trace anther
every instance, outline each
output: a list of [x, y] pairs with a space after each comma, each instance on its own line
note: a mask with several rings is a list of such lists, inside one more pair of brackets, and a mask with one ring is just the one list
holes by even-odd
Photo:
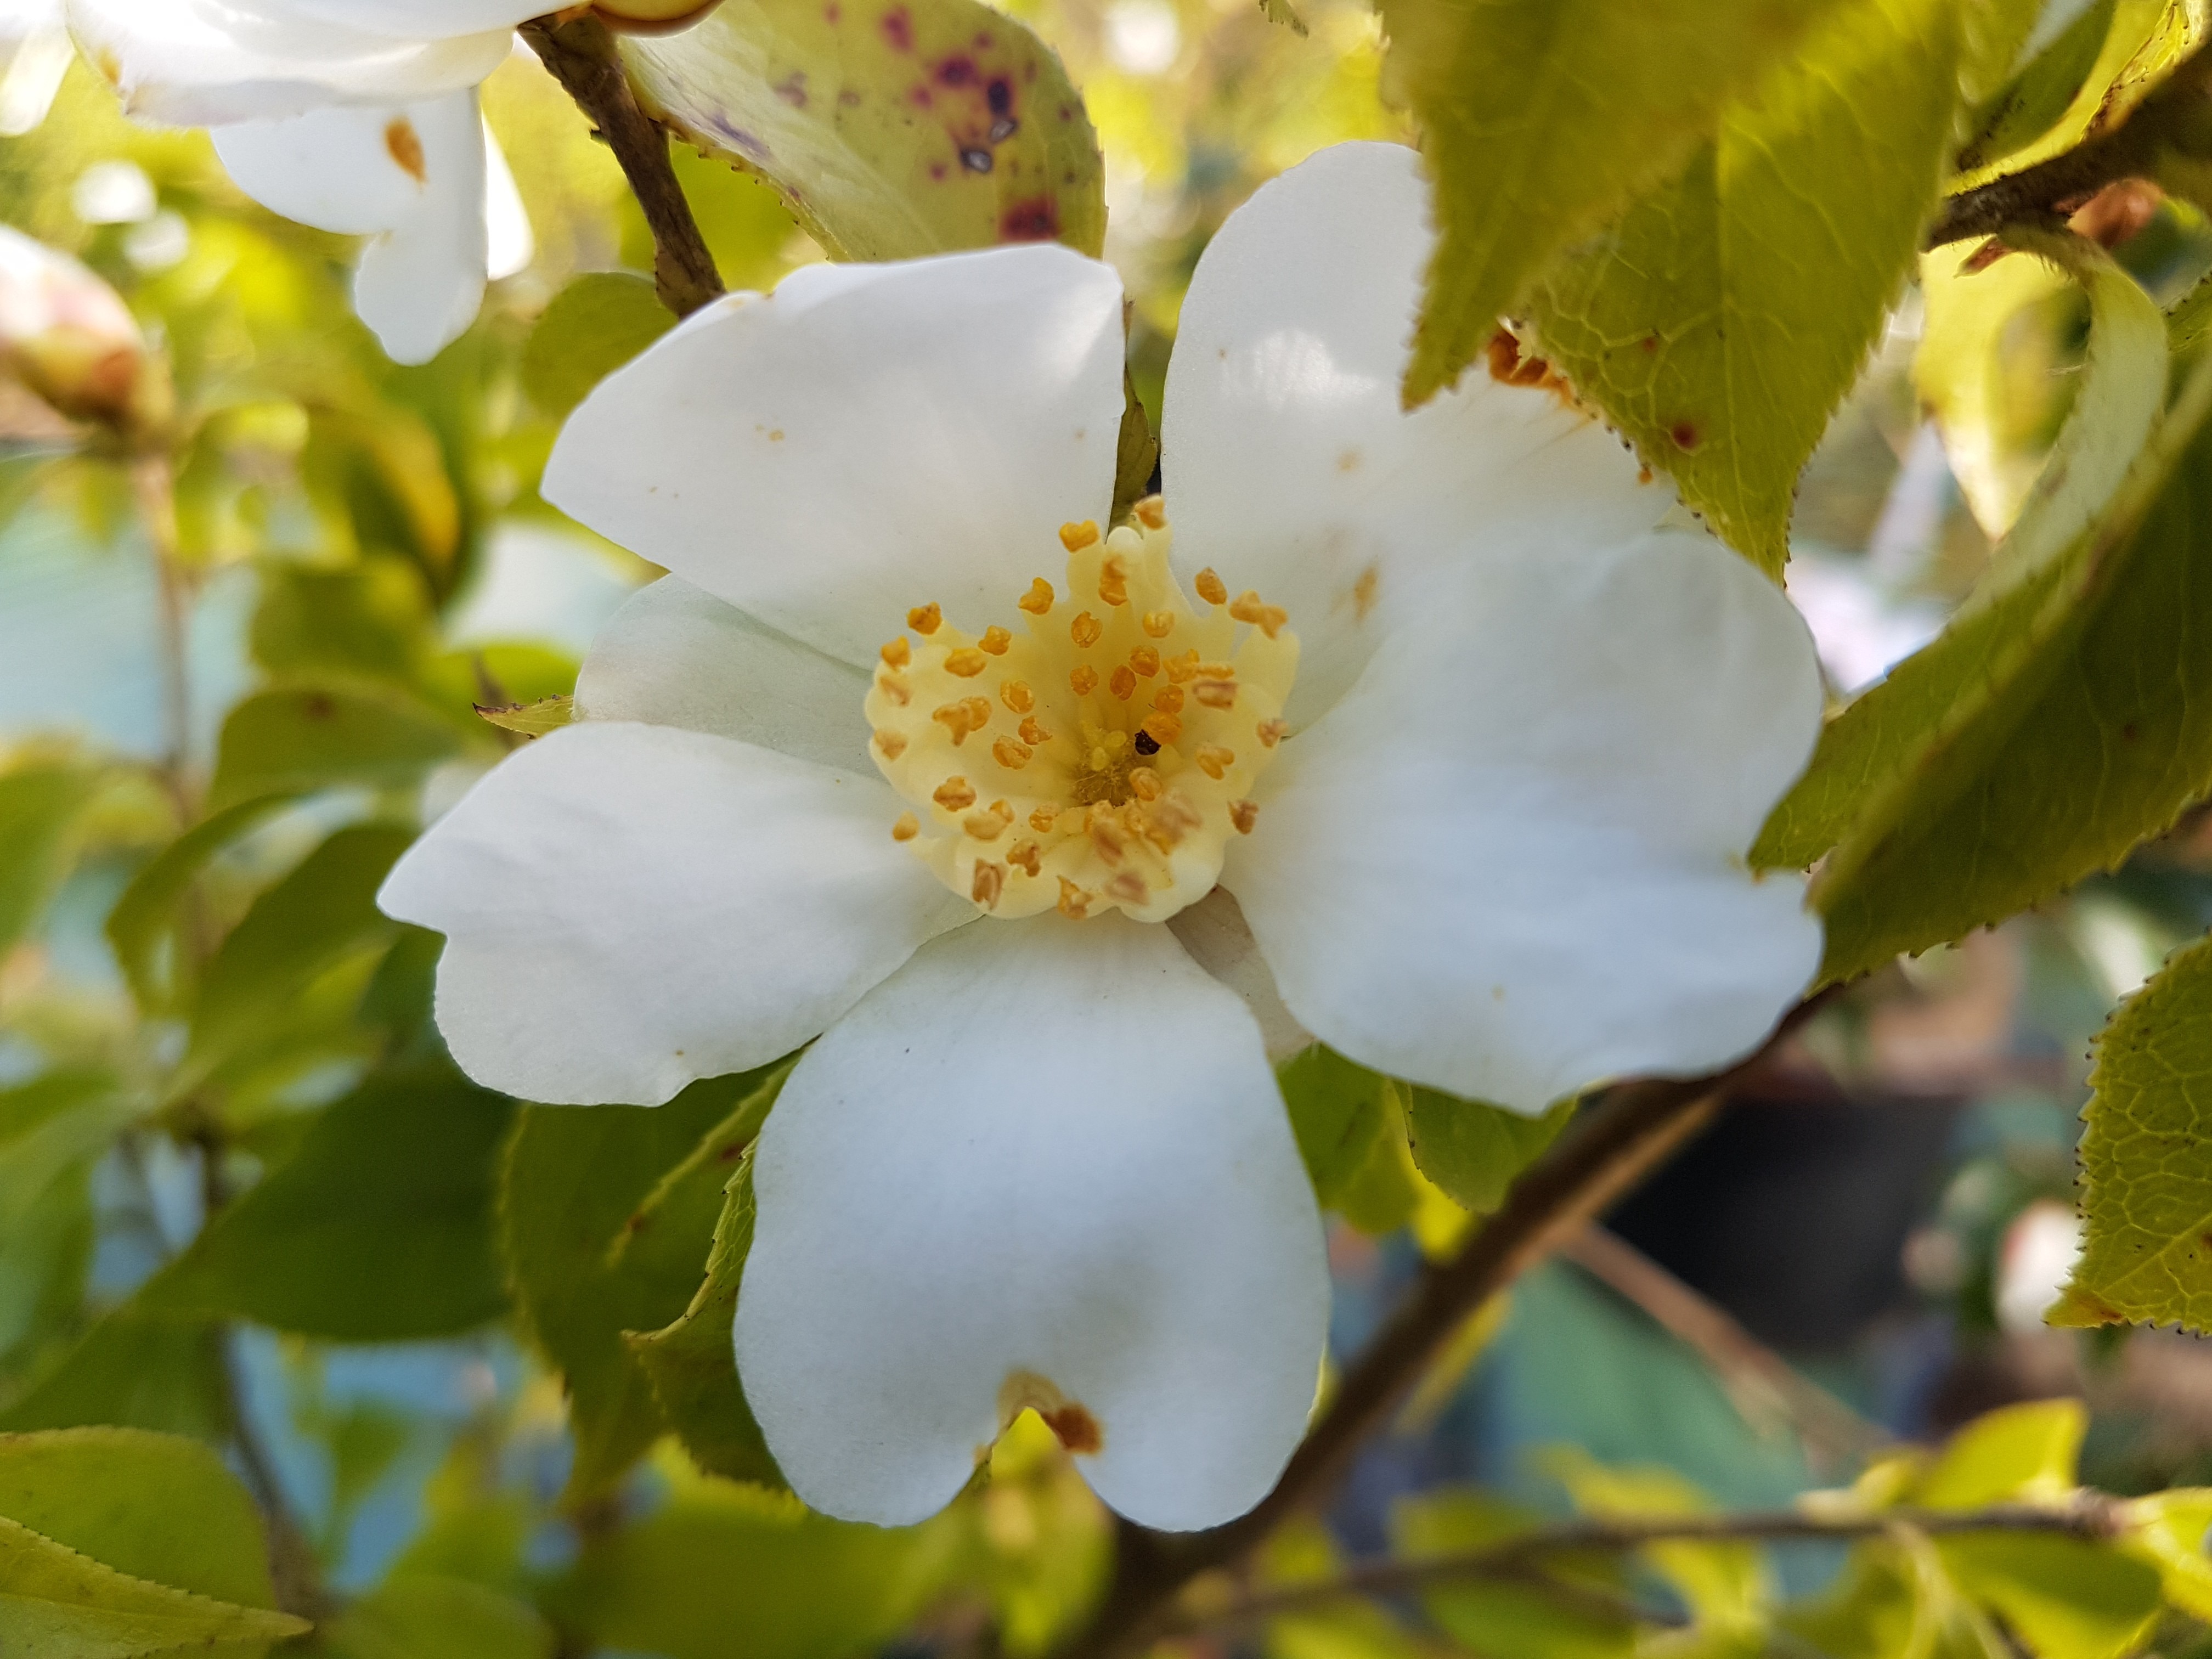
[[1224, 582], [1212, 568], [1208, 567], [1200, 572], [1194, 580], [1194, 586], [1200, 597], [1210, 605], [1218, 605], [1227, 602], [1229, 596]]
[[1097, 671], [1089, 665], [1079, 665], [1070, 672], [1070, 686], [1077, 696], [1087, 696], [1097, 688], [1100, 679]]
[[1198, 672], [1199, 659], [1197, 650], [1194, 647], [1178, 657], [1165, 659], [1164, 666], [1170, 683], [1181, 684], [1190, 680]]
[[1192, 672], [1196, 678], [1219, 680], [1233, 679], [1237, 672], [1232, 664], [1222, 662], [1200, 661], [1194, 664]]
[[1287, 723], [1280, 719], [1272, 719], [1260, 722], [1256, 729], [1259, 740], [1265, 748], [1272, 749], [1276, 746], [1287, 732]]
[[993, 655], [1003, 655], [1008, 649], [1012, 641], [1012, 634], [1002, 626], [994, 625], [988, 628], [977, 643], [977, 649]]
[[1171, 611], [1146, 612], [1141, 620], [1142, 630], [1149, 636], [1155, 639], [1165, 638], [1175, 629], [1176, 613]]
[[1058, 809], [1050, 805], [1040, 805], [1031, 811], [1029, 820], [1031, 828], [1040, 834], [1048, 834], [1051, 832], [1058, 817]]
[[1127, 903], [1142, 903], [1149, 896], [1149, 891], [1141, 876], [1133, 871], [1123, 871], [1112, 877], [1104, 885], [1108, 896]]
[[1160, 661], [1158, 651], [1152, 647], [1139, 647], [1132, 649], [1128, 659], [1130, 665], [1139, 676], [1152, 678], [1158, 673]]
[[1081, 889], [1065, 876], [1060, 878], [1060, 896], [1056, 906], [1060, 912], [1073, 919], [1080, 920], [1087, 917], [1093, 896]]
[[964, 777], [956, 775], [947, 778], [933, 793], [933, 798], [939, 805], [949, 811], [963, 811], [973, 805], [977, 797], [975, 790]]
[[1003, 892], [1006, 873], [1006, 867], [999, 864], [979, 860], [975, 866], [971, 890], [972, 901], [987, 910], [994, 908]]
[[1230, 803], [1229, 811], [1232, 825], [1238, 833], [1248, 835], [1252, 832], [1259, 811], [1259, 804], [1248, 799]]
[[1182, 835], [1199, 829], [1204, 823], [1202, 813], [1178, 792], [1170, 789], [1152, 809], [1150, 816], [1157, 840], [1163, 834], [1171, 837], [1164, 850], [1171, 850], [1172, 846]]
[[941, 706], [932, 713], [933, 720], [945, 726], [956, 747], [960, 745], [969, 732], [981, 730], [989, 721], [989, 706], [987, 700], [978, 697], [970, 697]]
[[1091, 546], [1099, 539], [1099, 528], [1094, 520], [1063, 523], [1059, 532], [1060, 539], [1066, 550], [1072, 554]]
[[1030, 614], [1041, 617], [1049, 612], [1054, 604], [1055, 593], [1050, 583], [1042, 577], [1034, 578], [1029, 592], [1018, 601], [1018, 608]]
[[894, 840], [902, 842], [911, 841], [918, 836], [920, 830], [919, 823], [915, 814], [908, 812], [901, 815], [894, 823], [891, 831]]
[[1036, 843], [1030, 841], [1023, 841], [1017, 843], [1006, 856], [1010, 866], [1019, 868], [1030, 877], [1035, 878], [1041, 872], [1041, 852]]
[[1164, 498], [1157, 494], [1145, 497], [1135, 503], [1133, 508], [1133, 515], [1149, 529], [1156, 531], [1165, 527], [1167, 520]]
[[1151, 768], [1139, 768], [1132, 770], [1127, 780], [1133, 793], [1138, 799], [1147, 802], [1156, 800], [1160, 797], [1164, 787], [1157, 772]]
[[957, 677], [972, 678], [981, 674], [988, 665], [988, 659], [983, 651], [971, 647], [954, 651], [948, 655], [944, 665], [947, 672]]
[[1202, 680], [1192, 686], [1192, 693], [1202, 705], [1218, 709], [1224, 709], [1233, 706], [1237, 694], [1237, 686], [1233, 681]]
[[908, 626], [915, 631], [926, 636], [933, 634], [941, 624], [942, 616], [940, 606], [935, 601], [910, 610], [908, 614]]
[[1121, 554], [1111, 554], [1103, 562], [1097, 592], [1102, 601], [1110, 606], [1119, 606], [1127, 603], [1127, 562]]
[[997, 839], [1008, 827], [1012, 814], [1003, 815], [994, 810], [987, 810], [969, 814], [963, 821], [963, 830], [971, 837], [987, 842]]
[[1197, 765], [1210, 777], [1217, 781], [1224, 777], [1227, 769], [1235, 761], [1234, 751], [1218, 744], [1203, 744], [1197, 749], [1194, 757]]
[[1017, 714], [1027, 714], [1035, 705], [1034, 693], [1024, 681], [1011, 680], [1002, 684], [1000, 692], [1000, 699], [1011, 711]]
[[1088, 828], [1089, 838], [1102, 860], [1110, 867], [1120, 864], [1127, 849], [1128, 836], [1110, 816], [1110, 807], [1107, 817], [1093, 816]]
[[881, 648], [880, 655], [884, 663], [893, 669], [907, 666], [911, 659], [911, 649], [909, 642], [903, 635], [885, 643]]
[[1071, 639], [1079, 647], [1088, 648], [1097, 644], [1103, 634], [1103, 624], [1093, 614], [1086, 611], [1079, 613], [1071, 623]]
[[896, 760], [908, 746], [908, 739], [902, 733], [885, 727], [874, 732], [875, 745], [886, 760]]
[[1127, 702], [1133, 696], [1137, 684], [1137, 677], [1127, 665], [1120, 665], [1114, 670], [1109, 680], [1109, 686], [1114, 696], [1122, 701]]
[[902, 677], [887, 670], [878, 674], [874, 684], [892, 702], [902, 707], [910, 702], [910, 693], [908, 684]]
[[1179, 714], [1184, 707], [1186, 694], [1181, 687], [1170, 684], [1160, 687], [1153, 693], [1152, 704], [1155, 708], [1165, 713]]
[[1162, 747], [1171, 745], [1178, 740], [1182, 732], [1182, 722], [1177, 714], [1157, 710], [1146, 717], [1140, 729]]
[[1023, 744], [1009, 738], [1000, 737], [993, 744], [993, 755], [999, 763], [1011, 769], [1018, 769], [1026, 765], [1033, 751]]
[[1051, 733], [1033, 716], [1023, 719], [1018, 730], [1022, 741], [1034, 747], [1050, 741]]
[[1267, 639], [1273, 640], [1288, 619], [1288, 612], [1281, 608], [1263, 604], [1255, 590], [1248, 590], [1230, 605], [1230, 615], [1236, 620], [1257, 625]]

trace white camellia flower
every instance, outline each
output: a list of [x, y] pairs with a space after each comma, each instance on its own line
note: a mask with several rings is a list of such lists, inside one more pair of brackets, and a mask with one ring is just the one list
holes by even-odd
[[674, 571], [628, 603], [587, 656], [574, 724], [504, 761], [401, 860], [381, 896], [390, 915], [445, 932], [437, 1018], [460, 1065], [483, 1081], [539, 1101], [659, 1103], [692, 1079], [757, 1066], [810, 1041], [757, 1146], [757, 1221], [733, 1333], [745, 1391], [783, 1471], [817, 1510], [885, 1524], [916, 1521], [952, 1498], [1006, 1422], [1035, 1407], [1116, 1510], [1164, 1528], [1221, 1523], [1263, 1496], [1304, 1431], [1329, 1301], [1318, 1214], [1268, 1063], [1312, 1033], [1373, 1067], [1523, 1110], [1621, 1073], [1701, 1073], [1755, 1046], [1814, 971], [1821, 943], [1796, 877], [1754, 878], [1741, 854], [1813, 747], [1822, 695], [1808, 631], [1778, 590], [1706, 535], [1655, 527], [1674, 503], [1605, 429], [1552, 392], [1482, 375], [1409, 416], [1397, 391], [1431, 234], [1416, 157], [1392, 145], [1329, 149], [1258, 192], [1206, 252], [1183, 308], [1164, 413], [1166, 493], [1106, 535], [1122, 399], [1122, 289], [1110, 268], [1049, 244], [882, 265], [816, 266], [704, 309], [593, 392], [562, 434], [544, 487], [572, 515]]
[[15, 137], [33, 131], [45, 120], [75, 54], [63, 15], [63, 0], [0, 0], [0, 136]]
[[519, 271], [532, 257], [529, 227], [512, 178], [478, 112], [476, 88], [510, 52], [513, 26], [544, 10], [544, 0], [66, 0], [69, 23], [85, 54], [116, 87], [129, 113], [148, 121], [209, 127], [220, 158], [240, 189], [275, 213], [328, 232], [369, 236], [356, 273], [355, 307], [395, 362], [426, 362], [474, 320], [488, 280]]

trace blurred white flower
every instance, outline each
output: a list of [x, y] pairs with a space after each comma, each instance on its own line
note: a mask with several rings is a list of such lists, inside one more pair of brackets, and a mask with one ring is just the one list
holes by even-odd
[[135, 224], [150, 218], [157, 210], [157, 199], [152, 181], [137, 164], [124, 159], [94, 163], [80, 175], [72, 189], [72, 207], [78, 218], [87, 223], [98, 225]]
[[183, 262], [191, 252], [191, 232], [188, 222], [175, 211], [162, 211], [126, 232], [122, 246], [125, 256], [137, 270], [150, 275], [167, 270]]
[[[396, 362], [427, 362], [474, 320], [489, 274], [510, 274], [528, 262], [527, 224], [477, 109], [476, 87], [508, 54], [512, 26], [542, 11], [543, 0], [67, 0], [69, 23], [88, 57], [116, 86], [129, 112], [145, 120], [210, 127], [220, 157], [241, 189], [271, 210], [325, 231], [368, 236], [356, 276], [356, 308]], [[496, 252], [488, 214], [501, 232]]]
[[1157, 75], [1171, 67], [1179, 54], [1182, 43], [1181, 24], [1176, 9], [1164, 0], [1116, 0], [1105, 15], [1108, 56], [1119, 70], [1135, 75]]
[[1821, 942], [1796, 877], [1753, 878], [1741, 854], [1811, 751], [1822, 699], [1809, 637], [1780, 592], [1706, 535], [1654, 528], [1673, 504], [1601, 427], [1548, 391], [1482, 376], [1408, 416], [1397, 391], [1431, 234], [1417, 158], [1396, 146], [1333, 149], [1256, 193], [1207, 249], [1186, 300], [1165, 400], [1166, 495], [1106, 536], [1122, 404], [1123, 295], [1111, 268], [1046, 244], [878, 266], [823, 264], [708, 307], [596, 391], [568, 424], [544, 478], [550, 501], [675, 573], [632, 599], [592, 646], [577, 689], [581, 720], [509, 757], [401, 860], [381, 898], [391, 915], [446, 932], [437, 1017], [456, 1058], [475, 1077], [536, 1100], [661, 1102], [692, 1079], [756, 1066], [809, 1042], [757, 1146], [757, 1222], [734, 1326], [745, 1390], [784, 1473], [817, 1510], [888, 1525], [932, 1513], [971, 1477], [976, 1449], [1034, 1407], [1123, 1514], [1168, 1528], [1218, 1524], [1264, 1494], [1305, 1428], [1328, 1313], [1322, 1233], [1262, 1036], [1310, 1033], [1389, 1073], [1524, 1110], [1612, 1075], [1703, 1072], [1754, 1046], [1814, 969]]
[[63, 0], [0, 0], [0, 136], [15, 137], [31, 131], [45, 120], [75, 54], [63, 16]]
[[2015, 1334], [2043, 1330], [2045, 1312], [2057, 1301], [2070, 1277], [2083, 1240], [2081, 1222], [2071, 1205], [2045, 1198], [2026, 1206], [2006, 1230], [2000, 1249], [1994, 1300], [1998, 1325], [2006, 1332]]

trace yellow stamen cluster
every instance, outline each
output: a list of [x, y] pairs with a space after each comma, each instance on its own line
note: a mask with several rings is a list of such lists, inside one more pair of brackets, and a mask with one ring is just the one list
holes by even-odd
[[1062, 526], [1067, 584], [1063, 593], [1041, 575], [1015, 601], [1025, 625], [967, 635], [932, 603], [907, 613], [912, 634], [885, 644], [866, 704], [878, 767], [912, 808], [890, 827], [955, 891], [1001, 916], [1026, 916], [1054, 908], [1078, 919], [1117, 908], [1140, 921], [1164, 921], [1212, 889], [1231, 836], [1254, 831], [1258, 814], [1250, 787], [1286, 732], [1280, 712], [1295, 676], [1299, 647], [1284, 611], [1248, 591], [1234, 598], [1212, 570], [1200, 573], [1194, 604], [1170, 571], [1170, 534], [1158, 499], [1139, 503], [1133, 523], [1104, 535], [1090, 521]]

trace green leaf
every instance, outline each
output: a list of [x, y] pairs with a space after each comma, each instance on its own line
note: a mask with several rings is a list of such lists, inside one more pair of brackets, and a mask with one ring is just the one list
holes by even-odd
[[1929, 1659], [1929, 1618], [1924, 1589], [1911, 1562], [1895, 1545], [1883, 1540], [1854, 1548], [1833, 1584], [1817, 1598], [1785, 1607], [1776, 1620], [1783, 1628], [1833, 1659]]
[[712, 1243], [703, 1279], [681, 1317], [659, 1331], [632, 1334], [626, 1339], [649, 1379], [661, 1412], [697, 1465], [708, 1473], [778, 1488], [785, 1484], [744, 1394], [735, 1364], [732, 1330], [742, 1272], [754, 1231], [755, 1206], [751, 1180], [751, 1146], [788, 1073], [780, 1066], [666, 1180], [634, 1218], [622, 1243], [627, 1266], [670, 1279], [696, 1259], [703, 1213], [711, 1218]]
[[1320, 1205], [1341, 1213], [1361, 1231], [1379, 1237], [1405, 1224], [1419, 1205], [1420, 1193], [1407, 1139], [1403, 1085], [1316, 1043], [1285, 1061], [1277, 1073], [1296, 1137]]
[[2192, 1331], [2212, 1329], [2212, 939], [2176, 952], [2142, 990], [2123, 1003], [2099, 1038], [2080, 1146], [2084, 1247], [2061, 1299], [2046, 1318], [2058, 1326], [2092, 1326], [2118, 1322], [2175, 1323]]
[[555, 1645], [555, 1633], [530, 1607], [479, 1585], [455, 1579], [410, 1575], [395, 1577], [350, 1604], [324, 1633], [324, 1644], [333, 1659], [550, 1659]]
[[0, 1516], [119, 1572], [241, 1606], [267, 1608], [275, 1606], [262, 1524], [251, 1500], [214, 1450], [195, 1440], [133, 1429], [102, 1426], [0, 1436]]
[[95, 1238], [89, 1184], [92, 1168], [132, 1114], [112, 1078], [100, 1073], [56, 1073], [0, 1093], [0, 1355], [10, 1354], [64, 1327], [76, 1312]]
[[1829, 726], [1806, 779], [1778, 808], [1753, 852], [1753, 862], [1791, 861], [1839, 821], [1849, 825], [1810, 890], [1826, 925], [1824, 981], [1844, 980], [2008, 916], [2118, 860], [2143, 839], [2162, 830], [2212, 780], [2212, 584], [2199, 569], [2212, 503], [2212, 437], [2203, 427], [2212, 393], [2212, 366], [2200, 366], [2100, 522], [1986, 605], [1971, 605], [1933, 645], [1911, 659]]
[[2076, 1467], [2087, 1417], [2079, 1400], [2063, 1399], [2028, 1402], [1988, 1412], [1956, 1432], [1912, 1492], [1911, 1502], [1929, 1509], [1965, 1510], [2000, 1504], [2059, 1504], [2077, 1489]]
[[[1626, 1659], [1636, 1646], [1637, 1627], [1632, 1620], [1608, 1618], [1588, 1606], [1547, 1593], [1526, 1583], [1471, 1578], [1435, 1582], [1422, 1592], [1422, 1607], [1442, 1631], [1490, 1659]], [[1437, 1490], [1400, 1500], [1392, 1510], [1392, 1533], [1396, 1554], [1411, 1561], [1479, 1551], [1532, 1528], [1535, 1517], [1480, 1492], [1463, 1488]], [[1601, 1554], [1587, 1558], [1547, 1554], [1544, 1571], [1572, 1584], [1620, 1594], [1620, 1573]]]
[[540, 317], [524, 348], [521, 367], [524, 387], [533, 403], [548, 416], [558, 420], [572, 411], [598, 383], [638, 356], [676, 325], [676, 318], [659, 301], [654, 283], [645, 278], [624, 272], [597, 272], [579, 276], [557, 295]]
[[798, 221], [836, 258], [878, 261], [1053, 237], [1093, 256], [1102, 250], [1105, 220], [1102, 157], [1087, 112], [1056, 56], [1022, 24], [975, 0], [855, 0], [830, 7], [816, 0], [726, 0], [700, 23], [677, 34], [625, 36], [620, 48], [644, 104], [681, 137], [774, 185]]
[[[511, 1291], [532, 1340], [567, 1383], [576, 1455], [568, 1485], [571, 1499], [586, 1499], [619, 1478], [665, 1428], [646, 1375], [623, 1340], [625, 1331], [657, 1331], [682, 1316], [702, 1281], [711, 1243], [702, 1231], [689, 1272], [679, 1275], [647, 1270], [617, 1254], [614, 1244], [669, 1173], [684, 1164], [760, 1081], [763, 1073], [697, 1082], [661, 1107], [528, 1107], [522, 1111], [502, 1170], [499, 1231]], [[657, 1248], [648, 1257], [657, 1266], [667, 1260]]]
[[495, 727], [532, 739], [570, 724], [574, 717], [574, 696], [563, 693], [528, 702], [494, 707], [475, 705], [477, 715]]
[[443, 1336], [472, 1328], [500, 1316], [507, 1303], [493, 1233], [497, 1164], [513, 1122], [514, 1104], [441, 1064], [379, 1073], [318, 1116], [295, 1154], [213, 1221], [186, 1251], [140, 1291], [139, 1306], [150, 1312], [246, 1319], [285, 1331], [338, 1341], [383, 1342]]
[[2128, 1524], [2118, 1540], [2119, 1547], [2159, 1571], [2166, 1601], [2201, 1622], [2212, 1619], [2212, 1559], [2208, 1559], [2205, 1545], [2208, 1530], [2212, 1530], [2212, 1489], [2183, 1487], [2141, 1498], [2128, 1506]]
[[1295, 9], [1285, 0], [1258, 0], [1261, 12], [1271, 22], [1288, 27], [1297, 36], [1304, 38], [1309, 34], [1308, 27]]
[[1923, 222], [1936, 201], [1958, 112], [1960, 81], [1976, 50], [1972, 6], [1952, 0], [1848, 0], [1832, 7], [1801, 46], [1723, 116], [1717, 142], [1700, 148], [1677, 180], [1638, 203], [1610, 229], [1549, 270], [1528, 301], [1540, 350], [1632, 441], [1645, 465], [1673, 476], [1685, 499], [1729, 544], [1778, 578], [1789, 556], [1789, 528], [1797, 477], [1863, 363], [1912, 267]]
[[106, 1315], [0, 1413], [0, 1431], [25, 1431], [94, 1425], [130, 1426], [183, 1435], [213, 1443], [227, 1440], [231, 1429], [224, 1363], [219, 1333], [203, 1322], [147, 1316], [127, 1304]]
[[[1684, 1540], [1645, 1545], [1639, 1552], [1679, 1594], [1698, 1622], [1741, 1626], [1759, 1622], [1773, 1591], [1758, 1547], [1746, 1543], [1705, 1543]], [[1654, 1466], [1620, 1468], [1603, 1466], [1577, 1447], [1561, 1447], [1545, 1454], [1542, 1468], [1564, 1485], [1579, 1510], [1595, 1516], [1623, 1517], [1699, 1515], [1711, 1512], [1711, 1500], [1697, 1486], [1673, 1471]]]
[[77, 826], [103, 781], [98, 772], [77, 765], [26, 766], [0, 776], [0, 847], [7, 850], [0, 864], [0, 957], [30, 933], [75, 863]]
[[210, 960], [194, 1010], [182, 1087], [199, 1078], [279, 1021], [282, 1012], [308, 982], [354, 955], [386, 947], [398, 927], [376, 908], [375, 895], [393, 863], [413, 839], [412, 830], [389, 824], [342, 829], [328, 838], [283, 878], [260, 896]]
[[1487, 1215], [1501, 1206], [1509, 1187], [1520, 1173], [1550, 1146], [1574, 1114], [1576, 1102], [1566, 1099], [1536, 1117], [1413, 1085], [1407, 1088], [1407, 1127], [1413, 1158], [1424, 1175], [1460, 1205], [1476, 1215]]
[[160, 943], [173, 931], [179, 908], [192, 884], [221, 851], [255, 830], [292, 801], [292, 797], [276, 793], [243, 802], [199, 823], [177, 839], [137, 873], [110, 913], [105, 928], [119, 964], [142, 1009], [151, 1011], [165, 1005], [176, 988], [156, 969]]
[[270, 559], [259, 565], [260, 599], [252, 624], [251, 642], [255, 660], [273, 675], [349, 676], [402, 684], [413, 674], [434, 624], [418, 568], [396, 557], [365, 557], [351, 567], [332, 570]]
[[2112, 33], [2118, 0], [2096, 0], [2057, 38], [2041, 50], [1973, 118], [1971, 137], [1961, 146], [1954, 162], [1961, 173], [1972, 173], [2002, 161], [2051, 131], [2066, 114], [2092, 76]]
[[2009, 1629], [2038, 1659], [2117, 1659], [2137, 1647], [2160, 1609], [2160, 1577], [2155, 1568], [2111, 1547], [2053, 1533], [1990, 1533], [1948, 1535], [1936, 1540], [1936, 1553], [1962, 1592], [2002, 1617]]
[[1409, 406], [1427, 400], [1477, 357], [1535, 276], [1559, 253], [1603, 226], [1641, 191], [1673, 175], [1716, 130], [1723, 106], [1796, 46], [1808, 27], [1836, 9], [1835, 0], [1662, 0], [1631, 6], [1604, 0], [1385, 0], [1381, 9], [1391, 46], [1390, 67], [1425, 131], [1440, 230], [1404, 392]]
[[208, 805], [214, 811], [270, 793], [297, 794], [342, 784], [395, 788], [414, 784], [430, 769], [462, 750], [463, 740], [456, 728], [415, 700], [401, 693], [331, 684], [289, 686], [253, 694], [236, 706], [224, 721]]
[[221, 1648], [237, 1653], [258, 1652], [270, 1644], [304, 1633], [311, 1626], [290, 1615], [195, 1595], [118, 1573], [5, 1518], [0, 1518], [0, 1647], [15, 1659], [134, 1659]]
[[744, 1659], [827, 1659], [872, 1650], [908, 1623], [936, 1588], [958, 1534], [943, 1522], [895, 1530], [838, 1522], [808, 1512], [791, 1497], [694, 1477], [658, 1512], [588, 1547], [566, 1579], [549, 1590], [546, 1602], [557, 1620], [601, 1646], [665, 1655], [668, 1659], [724, 1659], [733, 1651], [732, 1632], [741, 1632]]

